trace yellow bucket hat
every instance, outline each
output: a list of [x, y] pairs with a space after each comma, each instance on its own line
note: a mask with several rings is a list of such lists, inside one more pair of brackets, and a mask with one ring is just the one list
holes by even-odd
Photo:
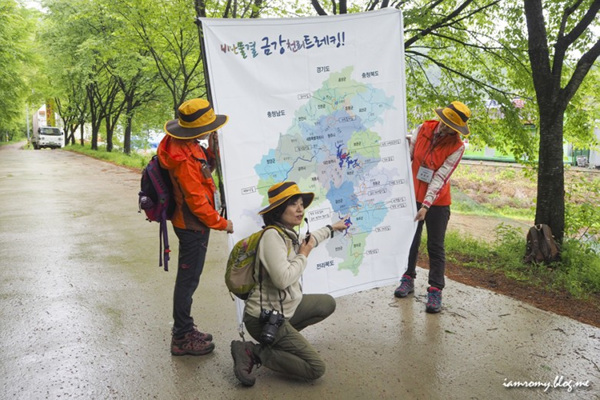
[[287, 181], [289, 182], [282, 182], [274, 185], [269, 188], [268, 193], [269, 206], [257, 213], [260, 215], [264, 214], [276, 208], [295, 195], [302, 195], [304, 206], [305, 209], [310, 205], [314, 198], [314, 193], [310, 192], [301, 192], [299, 188], [295, 182]]
[[215, 114], [210, 102], [204, 99], [197, 98], [182, 103], [178, 109], [178, 118], [173, 120], [167, 121], [164, 127], [165, 132], [169, 135], [178, 139], [192, 139], [199, 138], [212, 132], [220, 128], [228, 122], [228, 116]]
[[467, 136], [471, 133], [467, 122], [471, 116], [471, 111], [466, 105], [458, 101], [454, 101], [444, 108], [433, 109], [443, 123], [464, 136]]

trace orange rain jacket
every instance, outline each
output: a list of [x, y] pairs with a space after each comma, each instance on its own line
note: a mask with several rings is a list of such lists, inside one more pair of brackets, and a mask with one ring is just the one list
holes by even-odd
[[212, 170], [215, 164], [214, 154], [208, 149], [204, 150], [197, 141], [192, 139], [182, 140], [166, 135], [159, 145], [157, 153], [161, 165], [168, 170], [173, 184], [173, 190], [176, 206], [171, 219], [173, 226], [183, 229], [194, 230], [203, 230], [207, 228], [219, 230], [225, 230], [227, 226], [227, 220], [219, 215], [215, 209], [214, 198], [216, 188], [212, 176], [205, 177], [202, 171], [203, 164], [208, 171]]

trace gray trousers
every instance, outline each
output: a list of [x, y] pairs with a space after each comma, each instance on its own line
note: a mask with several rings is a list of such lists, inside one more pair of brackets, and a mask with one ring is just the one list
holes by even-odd
[[[302, 329], [322, 321], [334, 312], [336, 305], [335, 300], [332, 296], [325, 294], [305, 294], [293, 316], [286, 319], [279, 329], [272, 344], [255, 346], [255, 354], [261, 361], [262, 365], [272, 370], [302, 379], [311, 380], [317, 379], [325, 373], [325, 364], [319, 354], [312, 346], [300, 333]], [[258, 318], [244, 314], [244, 323], [249, 334], [258, 342], [263, 327]]]

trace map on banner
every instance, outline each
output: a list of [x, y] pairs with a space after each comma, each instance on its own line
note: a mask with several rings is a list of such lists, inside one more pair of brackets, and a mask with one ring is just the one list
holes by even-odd
[[[397, 154], [401, 152], [401, 140], [382, 141], [380, 135], [372, 129], [377, 122], [381, 122], [384, 112], [394, 107], [393, 97], [387, 97], [383, 90], [352, 80], [353, 67], [348, 67], [339, 72], [332, 72], [319, 90], [313, 92], [304, 106], [294, 112], [294, 124], [280, 137], [276, 148], [269, 149], [255, 169], [259, 178], [256, 186], [263, 192], [274, 183], [286, 180], [294, 181], [316, 193], [316, 199], [308, 212], [309, 220], [327, 222], [338, 219], [346, 219], [346, 245], [341, 245], [335, 241], [327, 242], [328, 256], [342, 260], [338, 265], [339, 270], [348, 270], [356, 277], [365, 255], [374, 255], [366, 246], [369, 235], [384, 234], [391, 229], [381, 225], [390, 210], [408, 207], [408, 197], [394, 197], [390, 187], [396, 185], [407, 185], [405, 179], [393, 165], [394, 155], [381, 157], [381, 146], [392, 146]], [[316, 267], [328, 267], [327, 261]]]
[[[219, 132], [228, 215], [234, 222], [235, 233], [230, 239], [230, 245], [260, 228], [264, 224], [257, 212], [268, 204], [267, 191], [273, 184], [284, 181], [295, 181], [301, 190], [315, 192], [315, 199], [306, 211], [307, 223], [299, 229], [306, 232], [343, 219], [347, 228], [313, 250], [303, 277], [304, 292], [329, 293], [336, 296], [396, 282], [406, 266], [408, 252], [415, 229], [414, 217], [416, 213], [406, 136], [406, 114], [401, 33], [401, 15], [396, 9], [346, 16], [275, 20], [223, 20], [201, 19], [212, 95], [215, 112], [229, 115], [229, 123]], [[383, 35], [388, 37], [384, 44], [379, 39]]]

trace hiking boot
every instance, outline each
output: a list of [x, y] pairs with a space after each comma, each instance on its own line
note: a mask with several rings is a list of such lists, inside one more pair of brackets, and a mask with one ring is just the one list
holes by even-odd
[[405, 274], [406, 275], [403, 275], [400, 281], [400, 285], [395, 289], [394, 296], [399, 298], [403, 298], [414, 291], [414, 278]]
[[234, 341], [231, 342], [231, 352], [234, 362], [234, 372], [239, 381], [245, 386], [254, 386], [256, 378], [252, 373], [253, 366], [260, 364], [259, 360], [254, 355], [252, 350], [255, 345], [251, 342]]
[[198, 327], [194, 326], [193, 329], [194, 336], [198, 339], [207, 342], [212, 342], [213, 338], [213, 336], [209, 333], [200, 332], [197, 328]]
[[441, 311], [442, 303], [442, 291], [435, 287], [430, 287], [426, 290], [428, 291], [427, 297], [426, 312], [431, 313], [437, 313]]
[[185, 334], [183, 338], [178, 339], [172, 338], [171, 347], [171, 353], [176, 356], [187, 355], [204, 355], [214, 351], [215, 346], [212, 342], [206, 341], [199, 338], [199, 331], [194, 330]]

